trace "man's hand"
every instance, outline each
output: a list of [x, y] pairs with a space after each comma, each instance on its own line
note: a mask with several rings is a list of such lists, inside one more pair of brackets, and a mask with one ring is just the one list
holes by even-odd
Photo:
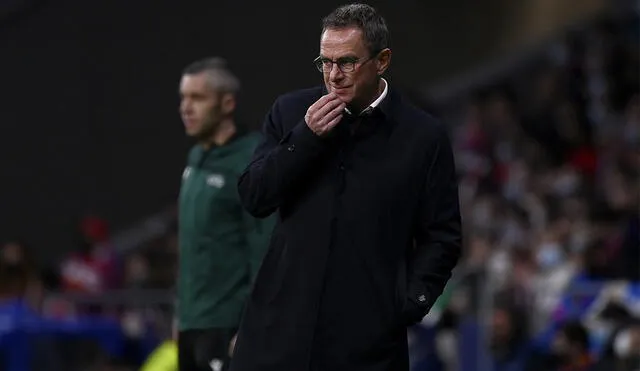
[[344, 110], [346, 106], [335, 93], [330, 93], [323, 96], [312, 105], [309, 108], [305, 116], [305, 121], [308, 127], [317, 135], [322, 137], [329, 133], [338, 123], [342, 118]]

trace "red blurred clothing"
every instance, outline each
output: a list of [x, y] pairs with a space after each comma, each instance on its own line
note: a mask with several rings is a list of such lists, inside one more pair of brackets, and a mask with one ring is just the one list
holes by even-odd
[[71, 254], [63, 263], [61, 269], [61, 282], [63, 290], [70, 292], [99, 293], [105, 290], [116, 288], [119, 283], [119, 268], [116, 254], [108, 243], [109, 235], [109, 228], [106, 221], [96, 216], [89, 215], [83, 218], [79, 226], [80, 232], [87, 246], [82, 251]]
[[582, 147], [571, 153], [569, 161], [574, 168], [584, 174], [590, 176], [594, 176], [597, 169], [598, 164], [598, 160], [596, 151], [592, 148], [588, 147]]
[[97, 293], [110, 289], [116, 288], [118, 284], [119, 271], [116, 257], [111, 248], [107, 247], [96, 247], [92, 251], [85, 253], [76, 253], [71, 255], [62, 265], [61, 274], [62, 286], [63, 290], [74, 292]]
[[588, 354], [585, 354], [577, 360], [570, 364], [561, 367], [559, 371], [591, 371], [595, 364], [595, 358]]

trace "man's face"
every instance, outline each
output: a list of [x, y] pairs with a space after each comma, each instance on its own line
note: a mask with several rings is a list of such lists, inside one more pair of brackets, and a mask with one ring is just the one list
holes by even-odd
[[205, 139], [211, 137], [215, 132], [219, 124], [223, 117], [223, 113], [221, 107], [221, 95], [212, 89], [210, 79], [206, 72], [183, 75], [180, 84], [180, 113], [187, 135], [199, 139]]
[[570, 344], [568, 340], [565, 335], [560, 332], [554, 338], [551, 345], [551, 349], [553, 354], [557, 356], [562, 357], [566, 356], [570, 348]]
[[510, 313], [502, 309], [500, 309], [495, 311], [492, 320], [492, 330], [493, 340], [495, 344], [503, 345], [510, 340], [513, 331], [512, 324], [512, 319]]
[[17, 264], [21, 262], [24, 258], [23, 253], [23, 249], [18, 243], [10, 242], [3, 246], [1, 250], [0, 249], [1, 254], [0, 258], [6, 262], [12, 264]]
[[353, 72], [342, 72], [335, 63], [332, 70], [323, 72], [324, 81], [328, 91], [336, 93], [342, 101], [348, 105], [363, 106], [369, 104], [371, 99], [375, 97], [378, 87], [377, 75], [385, 70], [388, 64], [378, 58], [373, 58], [364, 41], [362, 32], [359, 28], [352, 27], [336, 29], [326, 29], [321, 36], [320, 49], [320, 56], [334, 61], [352, 59], [357, 59]]

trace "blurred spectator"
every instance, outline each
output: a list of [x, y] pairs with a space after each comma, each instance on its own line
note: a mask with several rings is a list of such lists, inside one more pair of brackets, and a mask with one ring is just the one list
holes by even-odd
[[589, 318], [592, 333], [602, 333], [601, 339], [592, 335], [592, 339], [603, 340], [603, 348], [600, 359], [597, 364], [597, 371], [622, 371], [635, 370], [640, 363], [640, 344], [637, 337], [640, 321], [637, 316], [640, 312], [635, 313], [624, 300], [624, 285], [612, 285], [607, 291], [609, 292], [597, 306], [596, 312]]
[[112, 247], [109, 243], [109, 234], [108, 227], [105, 221], [92, 215], [83, 219], [79, 227], [79, 242], [76, 251], [66, 258], [61, 267], [61, 273], [62, 289], [69, 292], [98, 293], [118, 287], [121, 280], [117, 257]]
[[614, 363], [614, 370], [629, 370], [640, 365], [640, 323], [637, 322], [620, 330], [613, 339], [613, 348], [615, 356], [613, 363]]
[[0, 261], [1, 261], [11, 266], [15, 266], [24, 271], [25, 277], [25, 287], [22, 295], [26, 302], [34, 309], [39, 309], [42, 303], [45, 286], [43, 276], [33, 260], [30, 249], [23, 242], [17, 241], [9, 241], [1, 247], [0, 254]]
[[21, 242], [17, 241], [9, 241], [2, 246], [1, 252], [0, 259], [5, 262], [11, 264], [25, 264], [31, 266], [30, 254], [25, 244]]
[[148, 277], [147, 286], [155, 288], [172, 288], [176, 282], [178, 261], [178, 250], [177, 231], [172, 229], [160, 239], [152, 243], [144, 249], [144, 258], [148, 267]]
[[595, 370], [595, 359], [590, 353], [589, 333], [585, 327], [579, 322], [568, 322], [563, 326], [554, 339], [552, 347], [552, 356], [545, 368], [546, 370], [571, 371], [591, 371]]
[[24, 265], [8, 262], [0, 258], [0, 370], [7, 370], [12, 366], [11, 355], [7, 351], [9, 343], [12, 339], [9, 335], [15, 326], [23, 321], [31, 319], [35, 317], [35, 313], [25, 301], [24, 297], [28, 279], [28, 273]]
[[10, 262], [0, 261], [0, 305], [4, 308], [15, 305], [20, 305], [24, 304], [24, 294], [27, 286], [28, 276], [28, 272], [24, 265], [11, 263]]
[[457, 344], [459, 340], [458, 335], [456, 330], [459, 325], [459, 319], [456, 311], [449, 308], [444, 311], [437, 326], [437, 331], [435, 337], [435, 349], [439, 359], [443, 365], [444, 371], [455, 371], [459, 369], [460, 357]]
[[125, 258], [125, 260], [123, 283], [124, 287], [132, 289], [146, 288], [149, 284], [149, 264], [145, 255], [141, 252], [135, 252]]
[[493, 367], [493, 371], [515, 371], [524, 370], [528, 360], [528, 335], [527, 331], [526, 318], [523, 312], [515, 306], [508, 304], [500, 304], [493, 312], [493, 316], [491, 322], [491, 335], [490, 342]]

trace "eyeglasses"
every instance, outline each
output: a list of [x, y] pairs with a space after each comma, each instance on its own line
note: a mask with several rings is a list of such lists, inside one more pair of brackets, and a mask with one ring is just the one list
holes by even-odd
[[375, 58], [376, 58], [379, 53], [380, 52], [376, 52], [370, 57], [360, 62], [360, 59], [360, 58], [349, 57], [345, 57], [339, 58], [335, 61], [328, 58], [323, 58], [322, 56], [318, 56], [313, 62], [320, 73], [321, 72], [325, 73], [329, 73], [333, 70], [333, 65], [336, 64], [341, 72], [346, 73], [354, 72], [359, 61], [361, 66], [362, 65]]

